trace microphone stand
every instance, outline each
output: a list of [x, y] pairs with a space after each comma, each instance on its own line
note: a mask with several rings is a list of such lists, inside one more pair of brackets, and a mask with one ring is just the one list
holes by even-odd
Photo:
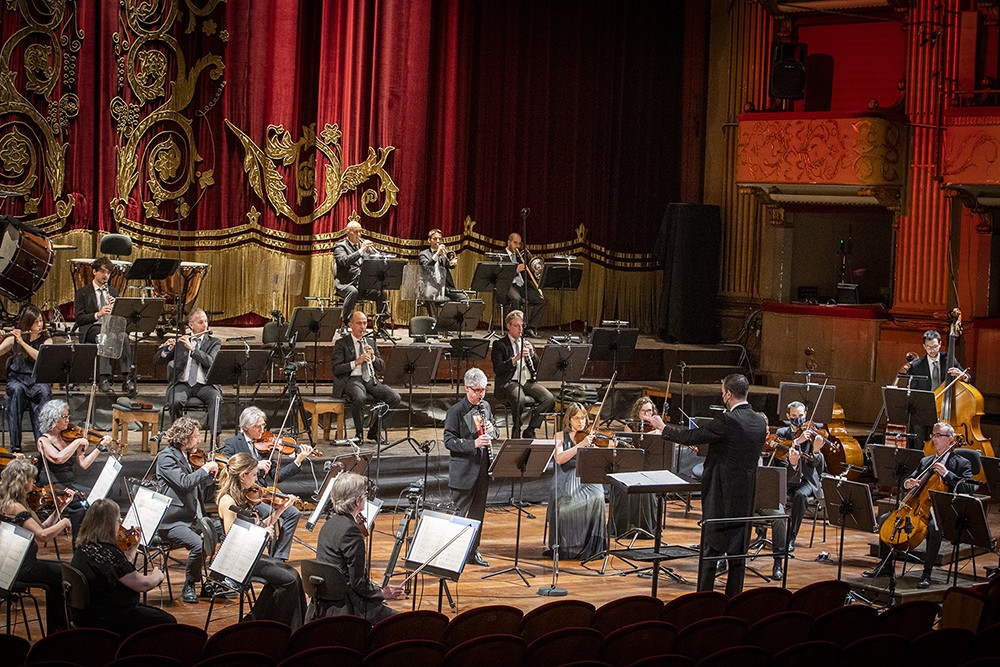
[[559, 494], [559, 465], [553, 455], [554, 473], [553, 487], [555, 490], [553, 497], [553, 508], [554, 512], [553, 523], [553, 544], [552, 548], [553, 560], [553, 573], [551, 582], [549, 586], [543, 586], [538, 589], [537, 594], [541, 596], [554, 597], [567, 596], [567, 589], [558, 586], [559, 564], [559, 514], [558, 510]]

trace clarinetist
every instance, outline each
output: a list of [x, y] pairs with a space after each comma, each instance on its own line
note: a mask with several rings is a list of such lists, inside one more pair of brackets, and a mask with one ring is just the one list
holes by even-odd
[[[554, 397], [546, 388], [536, 381], [537, 364], [539, 360], [532, 345], [523, 336], [524, 324], [523, 313], [517, 309], [508, 313], [505, 319], [508, 335], [495, 341], [492, 350], [493, 367], [496, 374], [496, 395], [511, 405], [512, 437], [534, 438], [536, 430], [541, 424], [544, 413], [552, 411], [555, 403]], [[527, 404], [526, 397], [531, 397], [536, 402], [526, 417], [527, 427], [521, 432], [521, 426], [525, 420], [523, 416]]]

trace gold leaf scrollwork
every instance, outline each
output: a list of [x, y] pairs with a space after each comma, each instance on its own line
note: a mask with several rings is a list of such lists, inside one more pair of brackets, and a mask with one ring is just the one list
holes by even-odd
[[[247, 135], [226, 118], [226, 125], [239, 140], [245, 151], [244, 168], [252, 191], [260, 198], [270, 204], [276, 214], [299, 224], [307, 224], [329, 213], [343, 195], [357, 189], [373, 178], [378, 178], [378, 187], [364, 190], [361, 194], [361, 208], [368, 217], [382, 217], [398, 200], [398, 189], [384, 165], [395, 147], [368, 148], [367, 157], [363, 162], [343, 168], [340, 147], [341, 130], [337, 124], [327, 124], [317, 136], [315, 123], [302, 128], [302, 137], [294, 141], [289, 132], [281, 125], [268, 125], [263, 147], [259, 146]], [[322, 177], [324, 197], [309, 213], [299, 214], [287, 201], [285, 177], [279, 167], [291, 169], [296, 191], [296, 203], [301, 204], [304, 199], [315, 197], [319, 188], [317, 177], [317, 152], [325, 159]]]

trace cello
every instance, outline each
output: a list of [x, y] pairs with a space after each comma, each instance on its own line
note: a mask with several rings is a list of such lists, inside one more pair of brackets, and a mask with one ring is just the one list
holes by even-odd
[[[984, 436], [981, 429], [981, 419], [984, 413], [984, 399], [980, 391], [971, 384], [963, 381], [964, 374], [956, 378], [945, 379], [935, 391], [935, 397], [940, 421], [948, 422], [964, 439], [967, 447], [980, 451], [985, 456], [991, 457], [995, 456], [990, 439]], [[943, 369], [956, 367], [955, 352], [958, 339], [962, 334], [961, 310], [956, 308], [951, 311], [951, 324], [949, 330], [948, 349]], [[931, 456], [934, 452], [932, 442], [928, 440], [924, 446], [924, 453]], [[982, 473], [976, 477], [982, 479]]]
[[943, 460], [950, 453], [964, 443], [961, 435], [956, 435], [955, 439], [944, 452], [935, 456], [934, 460], [916, 476], [918, 482], [901, 500], [899, 508], [890, 513], [879, 529], [880, 540], [892, 548], [899, 550], [908, 550], [916, 547], [926, 538], [931, 509], [930, 491], [949, 492], [948, 486], [942, 478], [934, 473], [934, 466]]

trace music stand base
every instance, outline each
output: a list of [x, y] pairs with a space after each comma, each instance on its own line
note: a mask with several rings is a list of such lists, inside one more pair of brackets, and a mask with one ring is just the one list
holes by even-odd
[[537, 594], [541, 596], [554, 597], [560, 597], [565, 596], [568, 594], [565, 588], [554, 586], [546, 586], [538, 589]]
[[526, 587], [531, 587], [525, 575], [534, 578], [535, 574], [525, 571], [520, 567], [515, 565], [494, 573], [491, 573], [483, 576], [482, 579], [487, 579], [510, 572], [516, 573], [521, 579]]
[[412, 437], [404, 437], [386, 445], [380, 448], [380, 452], [386, 451], [404, 442], [409, 444], [416, 454], [422, 454], [419, 441]]

